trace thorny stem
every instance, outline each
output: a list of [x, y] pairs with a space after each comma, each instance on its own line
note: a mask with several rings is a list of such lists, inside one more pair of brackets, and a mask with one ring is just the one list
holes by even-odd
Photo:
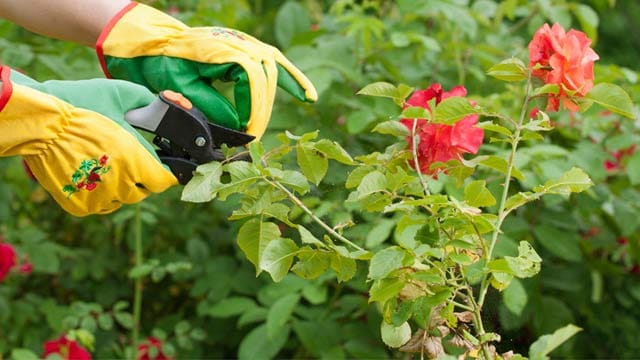
[[[138, 345], [140, 325], [142, 297], [143, 289], [142, 277], [137, 277], [134, 283], [133, 323], [131, 347], [133, 348], [132, 355], [137, 358], [136, 354]], [[135, 265], [136, 267], [141, 265], [143, 261], [142, 238], [141, 206], [141, 205], [137, 204], [135, 207], [135, 214], [133, 220], [133, 231], [135, 246]]]
[[308, 215], [318, 224], [322, 227], [330, 234], [337, 239], [344, 243], [349, 245], [358, 250], [363, 251], [367, 251], [346, 238], [340, 234], [324, 222], [319, 218], [297, 197], [292, 193], [284, 186], [277, 181], [273, 181], [265, 178], [264, 181], [277, 188], [284, 192], [289, 198], [293, 202], [299, 207]]
[[421, 172], [420, 167], [417, 150], [418, 148], [418, 143], [416, 142], [417, 118], [414, 118], [412, 128], [411, 134], [412, 140], [412, 149], [414, 165], [417, 174], [419, 178], [424, 191], [427, 196], [431, 194], [430, 193], [426, 180]]
[[[508, 213], [505, 208], [506, 201], [507, 201], [517, 148], [520, 140], [520, 136], [530, 100], [529, 94], [531, 90], [531, 79], [529, 74], [526, 87], [525, 95], [519, 118], [515, 128], [511, 144], [511, 152], [509, 156], [507, 170], [505, 176], [502, 193], [499, 205], [496, 224], [488, 250], [485, 255], [485, 259], [489, 262], [492, 258], [493, 252], [499, 236], [504, 219]], [[470, 296], [470, 300], [474, 309], [475, 321], [478, 330], [478, 334], [483, 335], [485, 332], [482, 321], [481, 314], [481, 310], [484, 304], [490, 283], [489, 279], [490, 273], [483, 277], [480, 287], [477, 303], [473, 296]], [[482, 344], [482, 350], [486, 360], [494, 358], [489, 349], [488, 344]], [[471, 289], [466, 290], [472, 295], [471, 294]]]

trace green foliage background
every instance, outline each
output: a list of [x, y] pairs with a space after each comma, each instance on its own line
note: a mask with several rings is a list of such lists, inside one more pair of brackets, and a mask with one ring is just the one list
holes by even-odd
[[[65, 214], [37, 185], [26, 178], [19, 158], [0, 161], [0, 234], [35, 265], [32, 276], [12, 276], [0, 284], [0, 357], [20, 358], [15, 349], [28, 349], [39, 355], [43, 342], [71, 329], [83, 328], [96, 334], [95, 358], [124, 357], [131, 325], [132, 277], [145, 276], [141, 333], [165, 339], [168, 351], [182, 358], [254, 358], [256, 353], [266, 357], [295, 358], [399, 358], [379, 340], [380, 310], [367, 303], [366, 269], [360, 268], [354, 281], [339, 283], [331, 273], [309, 282], [290, 274], [277, 284], [265, 274], [258, 276], [234, 242], [240, 224], [226, 220], [238, 199], [199, 205], [180, 202], [180, 187], [150, 198], [139, 207], [129, 206], [111, 215], [78, 219]], [[636, 103], [638, 92], [637, 48], [624, 23], [640, 11], [636, 2], [610, 2], [457, 0], [339, 1], [305, 0], [284, 2], [233, 0], [205, 1], [150, 1], [191, 25], [220, 25], [240, 29], [278, 47], [314, 81], [321, 97], [316, 105], [302, 105], [281, 94], [276, 105], [265, 147], [275, 143], [274, 134], [287, 130], [296, 135], [319, 129], [322, 137], [337, 141], [354, 155], [385, 149], [390, 140], [369, 131], [398, 110], [387, 102], [353, 95], [366, 84], [380, 80], [422, 88], [439, 81], [445, 89], [462, 83], [477, 102], [505, 109], [516, 103], [509, 88], [485, 75], [488, 67], [509, 55], [527, 59], [527, 42], [542, 22], [557, 22], [582, 30], [597, 41], [595, 48], [601, 58], [596, 67], [596, 80], [613, 82], [627, 89]], [[496, 251], [513, 255], [520, 240], [530, 241], [543, 258], [542, 275], [513, 285], [501, 293], [491, 291], [485, 314], [491, 328], [503, 335], [502, 346], [525, 352], [532, 340], [570, 322], [586, 329], [556, 353], [561, 357], [632, 358], [640, 356], [640, 306], [640, 274], [631, 271], [639, 262], [640, 152], [625, 159], [623, 169], [606, 173], [603, 164], [616, 151], [638, 143], [638, 122], [592, 111], [583, 115], [553, 114], [557, 128], [545, 142], [526, 147], [519, 165], [528, 179], [517, 185], [525, 189], [540, 178], [555, 177], [577, 164], [587, 171], [597, 186], [566, 201], [552, 197], [526, 207], [509, 220]], [[101, 77], [94, 50], [34, 35], [7, 22], [0, 22], [0, 59], [39, 80]], [[393, 243], [395, 222], [355, 213], [344, 207], [346, 172], [336, 165], [308, 202], [316, 214], [335, 224], [355, 222], [344, 231], [361, 244]], [[133, 218], [141, 210], [144, 249], [148, 267], [129, 272], [133, 265]], [[446, 191], [459, 192], [453, 185], [445, 182]]]

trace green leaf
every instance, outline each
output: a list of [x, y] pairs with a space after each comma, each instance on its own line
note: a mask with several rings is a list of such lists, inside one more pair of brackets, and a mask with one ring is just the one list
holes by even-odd
[[378, 171], [372, 171], [363, 177], [360, 183], [357, 188], [358, 198], [360, 200], [371, 194], [383, 191], [386, 189], [387, 180], [385, 176], [382, 172]]
[[388, 324], [384, 321], [382, 321], [380, 330], [382, 339], [384, 343], [388, 346], [392, 348], [398, 348], [408, 342], [411, 338], [411, 327], [406, 321], [397, 327], [391, 324]]
[[275, 168], [267, 168], [266, 170], [273, 178], [277, 180], [282, 184], [290, 187], [297, 193], [302, 195], [307, 193], [310, 189], [308, 181], [306, 177], [298, 171], [288, 170], [283, 171], [279, 169]]
[[321, 139], [314, 145], [315, 149], [323, 153], [329, 158], [337, 161], [347, 165], [351, 165], [355, 164], [354, 160], [346, 150], [337, 142], [325, 139]]
[[373, 302], [377, 301], [381, 303], [385, 302], [389, 299], [398, 295], [405, 285], [405, 281], [401, 279], [397, 278], [385, 278], [387, 279], [375, 280], [369, 291], [369, 302]]
[[403, 104], [405, 99], [413, 90], [413, 89], [405, 85], [401, 84], [397, 87], [392, 84], [384, 82], [376, 82], [367, 85], [359, 91], [358, 90], [357, 95], [364, 95], [389, 98], [393, 99], [396, 104], [401, 105]]
[[524, 205], [529, 202], [539, 199], [542, 194], [536, 194], [529, 192], [520, 192], [509, 197], [505, 204], [505, 210], [511, 211], [519, 207]]
[[491, 131], [502, 134], [508, 137], [512, 137], [513, 134], [511, 130], [503, 126], [499, 125], [493, 123], [488, 121], [488, 122], [479, 123], [477, 126], [485, 130]]
[[637, 152], [628, 160], [626, 172], [628, 177], [631, 184], [634, 185], [640, 184], [640, 152]]
[[521, 241], [518, 248], [518, 257], [505, 256], [504, 258], [512, 274], [520, 278], [531, 277], [537, 274], [540, 270], [540, 264], [542, 260], [532, 247], [531, 244], [526, 241]]
[[[492, 156], [480, 157], [476, 160], [482, 165], [491, 168], [500, 172], [506, 174], [508, 167], [508, 162], [504, 159], [497, 156], [491, 155]], [[511, 174], [515, 178], [522, 181], [524, 180], [524, 176], [519, 170], [514, 167]]]
[[351, 280], [355, 276], [357, 269], [357, 265], [355, 260], [351, 258], [345, 257], [338, 254], [334, 254], [331, 258], [330, 267], [336, 272], [337, 278], [339, 282], [345, 282]]
[[229, 173], [231, 181], [227, 183], [223, 183], [219, 182], [212, 185], [211, 191], [216, 194], [219, 198], [223, 200], [230, 195], [234, 193], [243, 193], [249, 186], [253, 184], [262, 177], [255, 164], [245, 161], [234, 161], [223, 166], [223, 170]]
[[599, 18], [597, 13], [591, 6], [583, 4], [575, 4], [574, 8], [573, 6], [574, 13], [580, 24], [580, 28], [586, 33], [588, 38], [592, 40], [594, 44], [597, 43], [598, 35], [597, 29], [599, 24]]
[[522, 81], [527, 79], [527, 74], [528, 70], [524, 63], [519, 59], [515, 58], [511, 58], [503, 61], [497, 64], [492, 66], [487, 72], [487, 74], [501, 80], [506, 81]]
[[225, 298], [213, 305], [207, 309], [206, 314], [212, 317], [217, 318], [225, 318], [240, 315], [246, 312], [250, 309], [257, 307], [256, 303], [253, 299], [246, 297], [241, 297], [237, 296], [235, 297], [231, 297]]
[[277, 40], [280, 45], [285, 48], [289, 48], [296, 34], [300, 34], [308, 31], [311, 26], [311, 19], [308, 12], [305, 7], [298, 3], [291, 1], [286, 1], [279, 9], [276, 15], [274, 32]]
[[110, 314], [106, 313], [101, 313], [98, 317], [97, 321], [100, 328], [100, 329], [108, 331], [112, 329], [114, 323], [113, 318]]
[[41, 357], [30, 350], [21, 348], [16, 348], [11, 351], [11, 359], [16, 360], [36, 360], [41, 359]]
[[555, 95], [559, 94], [560, 90], [560, 89], [558, 84], [543, 84], [545, 85], [535, 88], [532, 94], [532, 96], [538, 96], [546, 94], [551, 94]]
[[134, 267], [130, 270], [128, 275], [130, 279], [135, 279], [143, 277], [149, 275], [158, 265], [157, 259], [156, 261], [152, 261], [138, 265]]
[[406, 108], [405, 108], [400, 115], [400, 118], [407, 119], [430, 119], [433, 117], [432, 116], [429, 110], [422, 107], [415, 106], [411, 106]]
[[211, 162], [197, 167], [194, 176], [184, 188], [182, 192], [181, 199], [182, 201], [193, 202], [205, 202], [213, 200], [217, 195], [212, 191], [213, 186], [220, 184], [220, 178], [222, 174], [222, 164], [218, 162]]
[[296, 244], [293, 240], [286, 238], [278, 238], [268, 242], [259, 259], [260, 267], [263, 270], [267, 271], [272, 277], [273, 281], [278, 282], [283, 279], [290, 269], [293, 262], [293, 258], [298, 248]]
[[634, 108], [633, 103], [627, 92], [619, 86], [608, 83], [600, 83], [596, 85], [587, 93], [586, 98], [587, 98], [609, 110], [620, 115], [633, 119], [634, 117]]
[[276, 224], [269, 222], [263, 222], [256, 218], [254, 218], [242, 225], [238, 232], [237, 241], [240, 248], [244, 253], [247, 258], [256, 268], [256, 276], [260, 274], [262, 270], [260, 263], [264, 250], [270, 241], [280, 238], [280, 230]]
[[302, 243], [307, 244], [311, 244], [315, 245], [319, 247], [323, 247], [325, 243], [323, 243], [318, 239], [308, 230], [302, 225], [298, 224], [297, 227], [300, 234]]
[[378, 124], [374, 127], [373, 132], [401, 137], [410, 136], [410, 131], [405, 125], [398, 121], [394, 120], [390, 120]]
[[503, 291], [502, 295], [504, 303], [508, 310], [514, 314], [520, 316], [526, 305], [528, 300], [528, 296], [526, 291], [524, 287], [521, 282], [517, 279], [513, 279], [508, 287]]
[[267, 315], [266, 325], [267, 331], [267, 336], [270, 340], [276, 337], [283, 327], [291, 318], [294, 310], [300, 299], [300, 294], [295, 293], [286, 295], [278, 299], [270, 308]]
[[471, 182], [465, 187], [464, 192], [464, 197], [466, 202], [470, 205], [476, 207], [487, 207], [492, 206], [496, 204], [496, 199], [487, 188], [485, 180], [477, 180]]
[[582, 329], [572, 324], [570, 324], [557, 330], [551, 334], [544, 335], [539, 338], [530, 346], [529, 355], [530, 360], [545, 360], [550, 358], [547, 355], [577, 333], [583, 330]]
[[123, 327], [127, 329], [131, 329], [133, 326], [133, 318], [131, 314], [130, 313], [122, 312], [115, 312], [114, 315], [116, 322], [120, 324]]
[[452, 125], [458, 121], [470, 115], [476, 114], [478, 113], [470, 103], [467, 98], [455, 96], [457, 97], [452, 97], [442, 100], [436, 107], [434, 122], [437, 123]]
[[533, 232], [537, 241], [551, 253], [560, 258], [570, 262], [578, 262], [582, 261], [582, 252], [579, 245], [580, 237], [575, 232], [558, 229], [545, 224], [534, 226]]
[[297, 254], [298, 259], [299, 259], [291, 269], [295, 274], [305, 279], [314, 279], [326, 272], [330, 264], [331, 256], [329, 253], [317, 250], [312, 250], [303, 250]]
[[281, 331], [275, 333], [271, 339], [267, 334], [267, 327], [265, 323], [256, 327], [243, 338], [238, 351], [238, 359], [241, 360], [270, 359], [275, 357], [286, 343], [289, 338], [290, 328], [285, 326]]
[[384, 218], [379, 220], [367, 234], [365, 243], [367, 248], [373, 248], [381, 244], [389, 238], [392, 231], [396, 225], [396, 221], [389, 219]]
[[397, 246], [392, 246], [378, 252], [374, 255], [370, 262], [369, 273], [369, 279], [378, 280], [385, 278], [393, 271], [402, 267], [404, 258], [406, 254], [405, 250]]
[[308, 143], [299, 143], [296, 148], [297, 152], [297, 162], [303, 174], [313, 183], [317, 185], [320, 183], [326, 174], [328, 169], [328, 161], [327, 156], [314, 148], [312, 144]]
[[537, 192], [566, 195], [576, 192], [581, 192], [591, 187], [593, 183], [587, 174], [582, 169], [574, 167], [555, 180], [549, 180], [542, 186], [538, 186], [533, 189]]

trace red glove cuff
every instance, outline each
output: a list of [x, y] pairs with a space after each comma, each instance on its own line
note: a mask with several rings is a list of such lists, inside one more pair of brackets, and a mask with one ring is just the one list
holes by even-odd
[[106, 24], [96, 42], [95, 49], [96, 47], [96, 53], [100, 63], [102, 69], [104, 73], [107, 78], [112, 78], [108, 71], [106, 64], [106, 61], [104, 57], [103, 44], [109, 34], [113, 28], [122, 17], [133, 8], [139, 4], [135, 2], [131, 2], [121, 10]]
[[7, 66], [0, 66], [0, 78], [2, 81], [2, 88], [0, 94], [0, 111], [2, 111], [9, 100], [11, 96], [12, 92], [12, 85], [10, 81], [10, 68]]

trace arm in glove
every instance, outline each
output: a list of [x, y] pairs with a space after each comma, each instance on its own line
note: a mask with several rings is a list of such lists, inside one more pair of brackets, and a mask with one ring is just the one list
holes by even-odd
[[[168, 89], [182, 93], [212, 121], [225, 127], [244, 131], [259, 138], [263, 135], [270, 117], [277, 87], [281, 87], [302, 101], [315, 101], [317, 97], [314, 87], [304, 74], [286, 59], [279, 50], [239, 31], [218, 27], [189, 27], [172, 17], [148, 6], [132, 2], [118, 13], [104, 29], [95, 46], [103, 68], [107, 76], [129, 80], [146, 86], [156, 91]], [[210, 85], [214, 80], [235, 81], [234, 93], [235, 107]]]
[[143, 87], [121, 81], [97, 80], [39, 83], [19, 74], [11, 72], [8, 67], [1, 67], [2, 90], [0, 94], [0, 156], [22, 155], [38, 181], [67, 212], [78, 216], [111, 212], [119, 208], [122, 203], [134, 203], [140, 201], [153, 192], [160, 192], [177, 183], [176, 179], [159, 161], [150, 145], [132, 128], [124, 122], [123, 115], [129, 110], [146, 105], [156, 98]]

